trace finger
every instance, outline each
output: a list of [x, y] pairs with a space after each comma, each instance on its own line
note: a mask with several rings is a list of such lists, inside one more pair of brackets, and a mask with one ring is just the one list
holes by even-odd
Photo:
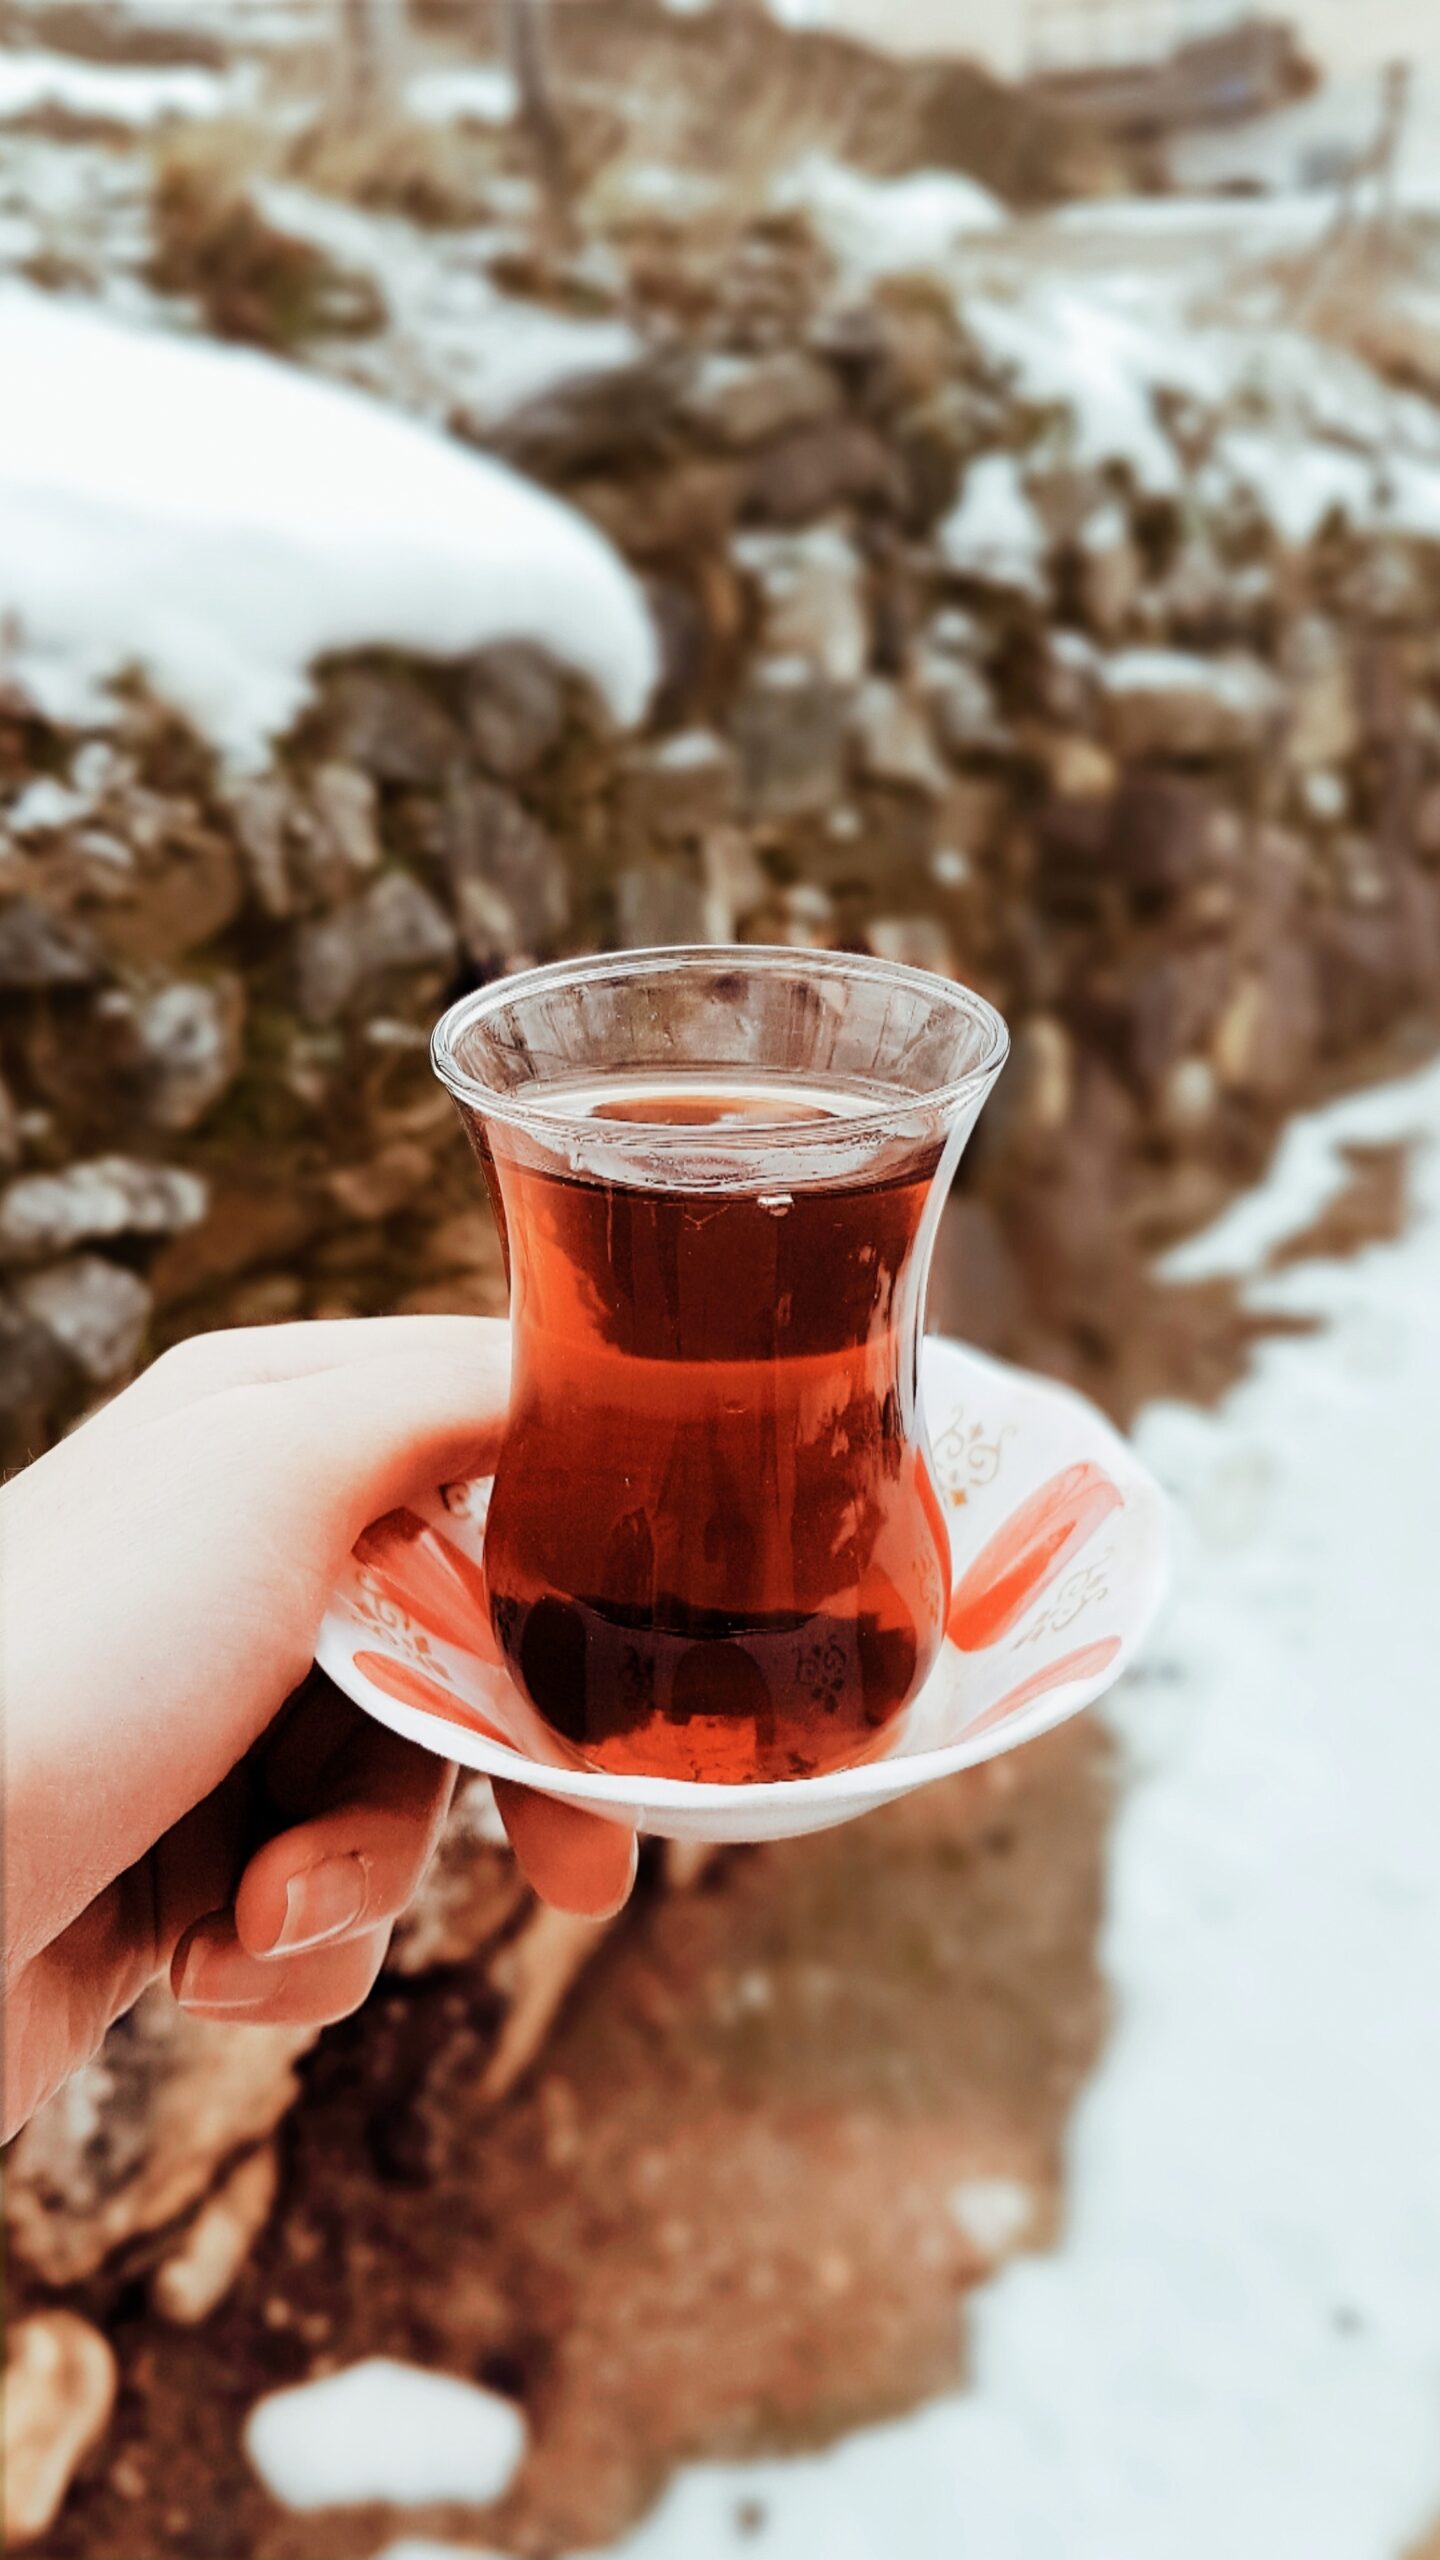
[[250, 1956], [274, 1961], [354, 1937], [395, 1919], [414, 1897], [439, 1840], [457, 1776], [453, 1766], [358, 1717], [352, 1742], [332, 1757], [320, 1780], [335, 1797], [325, 1810], [265, 1842], [247, 1865], [234, 1898], [237, 1939]]
[[281, 1959], [257, 1959], [243, 1949], [229, 1914], [215, 1914], [201, 1921], [180, 1944], [170, 1973], [175, 1996], [189, 2014], [218, 2021], [242, 2023], [326, 2025], [350, 2014], [365, 2000], [380, 1971], [391, 1933], [387, 1922], [346, 1940]]
[[493, 1780], [494, 1798], [517, 1861], [538, 1896], [558, 1910], [599, 1918], [617, 1913], [629, 1897], [636, 1875], [638, 1855], [635, 1832], [628, 1825], [599, 1816], [504, 1779]]
[[507, 1329], [499, 1320], [440, 1315], [304, 1322], [225, 1328], [190, 1336], [161, 1355], [142, 1376], [83, 1426], [87, 1438], [119, 1420], [151, 1418], [179, 1410], [234, 1387], [278, 1383], [369, 1360], [396, 1350], [444, 1359], [468, 1357], [477, 1333], [503, 1336]]
[[268, 1443], [282, 1419], [298, 1482], [302, 1468], [313, 1483], [313, 1499], [344, 1513], [350, 1544], [375, 1517], [433, 1489], [437, 1482], [493, 1468], [503, 1434], [509, 1398], [509, 1330], [503, 1325], [460, 1319], [462, 1328], [442, 1356], [431, 1346], [397, 1342], [374, 1358], [239, 1392], [253, 1400]]
[[229, 1895], [238, 1865], [249, 1790], [245, 1772], [237, 1772], [224, 1788], [201, 1804], [138, 1865], [117, 1878], [12, 1980], [5, 2005], [1, 2139], [6, 2140], [54, 2090], [98, 2049], [107, 2031], [167, 1964], [182, 1933]]

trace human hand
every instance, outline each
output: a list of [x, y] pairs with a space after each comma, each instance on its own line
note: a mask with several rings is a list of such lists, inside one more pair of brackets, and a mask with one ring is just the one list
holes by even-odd
[[[0, 1676], [6, 1714], [6, 2135], [98, 2045], [110, 2023], [168, 1966], [177, 1997], [195, 2014], [228, 2020], [329, 2022], [358, 2006], [378, 1974], [393, 1922], [421, 1880], [454, 1789], [454, 1768], [373, 1724], [310, 1669], [325, 1601], [366, 1523], [440, 1481], [493, 1464], [503, 1426], [508, 1378], [508, 1328], [474, 1318], [426, 1317], [282, 1326], [211, 1334], [187, 1341], [0, 1493], [0, 1554], [6, 1585]], [[624, 1903], [636, 1868], [630, 1831], [501, 1781], [495, 1798], [517, 1856], [538, 1893], [559, 1907], [604, 1916]]]

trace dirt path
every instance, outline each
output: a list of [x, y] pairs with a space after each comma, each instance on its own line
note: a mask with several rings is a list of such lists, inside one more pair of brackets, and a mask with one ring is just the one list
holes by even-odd
[[1098, 1726], [1086, 1723], [842, 1832], [728, 1861], [693, 1891], [651, 1898], [587, 1979], [533, 2086], [492, 2118], [474, 2100], [485, 2048], [456, 1975], [387, 1994], [363, 2022], [326, 2039], [291, 2125], [282, 2204], [230, 2303], [197, 2335], [163, 2330], [137, 2302], [110, 2326], [126, 2387], [104, 2477], [79, 2489], [46, 2547], [55, 2560], [349, 2560], [384, 2543], [387, 2517], [282, 2518], [250, 2475], [239, 2443], [242, 2415], [265, 2385], [381, 2351], [480, 2376], [523, 2397], [532, 2428], [531, 2456], [503, 2510], [405, 2520], [536, 2555], [609, 2540], [647, 2505], [678, 2458], [815, 2443], [956, 2384], [963, 2368], [958, 2301], [994, 2260], [967, 2230], [969, 2181], [1012, 2181], [1012, 2246], [1054, 2230], [1062, 2127], [1103, 2035], [1103, 2000], [1093, 1960], [1107, 1799], [1106, 1752]]

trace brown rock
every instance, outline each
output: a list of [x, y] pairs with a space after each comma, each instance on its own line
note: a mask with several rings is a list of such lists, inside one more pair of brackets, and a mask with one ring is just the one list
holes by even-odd
[[104, 1002], [125, 1008], [129, 1069], [139, 1088], [141, 1112], [151, 1127], [183, 1133], [203, 1121], [234, 1084], [243, 1056], [245, 995], [243, 979], [226, 971], [202, 980], [176, 980], [137, 1000], [112, 990]]
[[1214, 1030], [1209, 1055], [1217, 1078], [1225, 1088], [1275, 1102], [1301, 1094], [1312, 1071], [1320, 1043], [1321, 1017], [1315, 966], [1308, 949], [1300, 942], [1269, 943], [1257, 968], [1241, 979]]
[[1116, 797], [1104, 848], [1105, 865], [1133, 889], [1147, 893], [1174, 893], [1202, 880], [1233, 876], [1243, 861], [1244, 845], [1233, 812], [1217, 801], [1211, 786], [1197, 777], [1143, 769], [1125, 776]]
[[631, 865], [618, 874], [614, 884], [616, 944], [622, 949], [702, 942], [710, 938], [713, 910], [703, 884], [682, 871], [657, 861]]
[[20, 1118], [8, 1083], [0, 1075], [0, 1171], [8, 1171], [18, 1163], [23, 1151]]
[[801, 658], [834, 685], [851, 686], [860, 681], [870, 660], [871, 638], [863, 564], [853, 543], [840, 528], [822, 523], [795, 533], [746, 533], [735, 544], [735, 561], [759, 588], [763, 605], [763, 644], [773, 656]]
[[1033, 1169], [1051, 1162], [1073, 1114], [1078, 1071], [1074, 1040], [1064, 1023], [1050, 1013], [1031, 1013], [1013, 1027], [1010, 1055], [977, 1132], [977, 1160], [995, 1157]]
[[118, 958], [144, 965], [175, 962], [225, 931], [241, 912], [247, 885], [236, 847], [227, 837], [199, 823], [185, 804], [151, 799], [137, 812], [134, 800], [123, 803], [121, 815], [140, 847], [140, 858], [123, 891], [95, 911], [96, 930], [108, 951]]
[[854, 420], [839, 417], [785, 436], [753, 456], [742, 496], [742, 512], [758, 523], [801, 526], [847, 505], [890, 504], [899, 507], [904, 495], [899, 465], [876, 432]]
[[1119, 768], [1109, 751], [1092, 738], [1064, 733], [1044, 733], [1027, 741], [1031, 752], [1039, 755], [1051, 789], [1060, 800], [1107, 802], [1115, 792], [1119, 779]]
[[930, 915], [897, 916], [868, 919], [864, 929], [865, 946], [878, 958], [952, 978], [957, 975], [955, 955], [942, 923]]
[[292, 912], [293, 896], [289, 849], [296, 803], [289, 786], [276, 777], [247, 777], [230, 785], [226, 803], [234, 828], [250, 890], [263, 915], [281, 922]]
[[1440, 782], [1430, 784], [1423, 795], [1415, 816], [1412, 841], [1417, 852], [1427, 863], [1440, 863]]
[[463, 739], [452, 721], [414, 677], [400, 672], [351, 667], [332, 674], [325, 688], [326, 724], [335, 756], [382, 782], [422, 786], [438, 784], [463, 752]]
[[477, 1271], [498, 1272], [501, 1261], [500, 1241], [493, 1218], [481, 1206], [449, 1216], [430, 1231], [425, 1254], [426, 1266], [440, 1273]]
[[59, 989], [84, 985], [99, 975], [100, 957], [92, 934], [74, 919], [55, 913], [27, 895], [18, 895], [0, 906], [0, 988], [12, 990]]
[[553, 947], [568, 923], [571, 906], [567, 865], [548, 834], [511, 795], [496, 786], [456, 771], [452, 775], [443, 810], [442, 851], [461, 940], [470, 958], [485, 967], [522, 955], [541, 956]]
[[[558, 382], [510, 414], [497, 429], [476, 434], [476, 440], [501, 453], [521, 469], [543, 479], [567, 479], [622, 463], [630, 469], [640, 460], [657, 458], [663, 450], [683, 385], [684, 367], [667, 351], [643, 354], [632, 363], [576, 375]], [[476, 433], [460, 420], [461, 431]]]
[[736, 449], [752, 447], [832, 417], [840, 406], [835, 377], [798, 349], [783, 349], [754, 358], [709, 355], [703, 358], [681, 406], [688, 422], [723, 445]]
[[311, 777], [308, 841], [303, 854], [307, 881], [327, 903], [339, 902], [378, 870], [381, 858], [376, 785], [370, 774], [355, 765], [335, 760], [320, 766]]
[[59, 2513], [77, 2469], [105, 2432], [113, 2408], [118, 2378], [114, 2356], [104, 2337], [88, 2322], [69, 2310], [53, 2309], [20, 2321], [11, 2338], [4, 2380], [4, 2542], [7, 2552], [28, 2547], [46, 2533]]
[[708, 904], [708, 927], [705, 939], [720, 941], [734, 939], [740, 926], [772, 895], [772, 884], [758, 858], [749, 836], [740, 827], [730, 826], [708, 830], [701, 846], [701, 868]]
[[1212, 946], [1164, 954], [1141, 967], [1128, 989], [1130, 1063], [1137, 1080], [1151, 1091], [1157, 1093], [1177, 1059], [1206, 1050], [1231, 992], [1232, 962], [1222, 947]]
[[929, 1299], [929, 1320], [934, 1329], [1005, 1356], [1023, 1345], [1027, 1320], [1027, 1297], [1024, 1282], [995, 1212], [988, 1201], [957, 1195], [947, 1205], [939, 1231]]
[[835, 904], [828, 890], [818, 883], [800, 882], [772, 894], [771, 901], [747, 919], [744, 939], [802, 949], [832, 947], [838, 934]]
[[566, 721], [566, 691], [562, 673], [543, 651], [527, 643], [509, 643], [489, 647], [472, 657], [465, 678], [465, 717], [468, 734], [484, 766], [501, 781], [518, 781], [529, 775], [560, 740]]
[[148, 1280], [156, 1305], [163, 1309], [201, 1295], [266, 1262], [282, 1262], [294, 1256], [312, 1234], [319, 1220], [318, 1203], [289, 1164], [270, 1178], [231, 1176], [216, 1182], [209, 1213], [202, 1225], [172, 1240], [149, 1267]]
[[1101, 507], [1082, 527], [1076, 545], [1078, 587], [1082, 609], [1089, 628], [1104, 642], [1112, 643], [1121, 638], [1132, 618], [1142, 585], [1142, 563], [1130, 537], [1128, 523], [1118, 504]]
[[0, 1463], [11, 1467], [25, 1464], [47, 1440], [55, 1408], [74, 1385], [74, 1367], [56, 1337], [41, 1323], [27, 1313], [10, 1292], [0, 1291], [0, 1454]]
[[630, 559], [638, 561], [699, 560], [728, 537], [739, 500], [739, 471], [732, 462], [692, 456], [666, 469], [614, 479], [596, 479], [571, 488], [569, 496]]
[[201, 1222], [208, 1206], [208, 1187], [200, 1176], [183, 1170], [116, 1154], [74, 1163], [57, 1172], [18, 1175], [0, 1195], [0, 1263], [33, 1261], [64, 1252], [76, 1244], [116, 1237], [171, 1235]]
[[174, 2220], [208, 2190], [219, 2167], [233, 2154], [267, 2137], [297, 2094], [293, 2063], [315, 2040], [318, 2029], [292, 2026], [222, 2026], [190, 2017], [157, 1987], [112, 2030], [99, 2055], [72, 2078], [23, 2129], [9, 2155], [6, 2209], [13, 2247], [29, 2268], [47, 2285], [72, 2285], [93, 2273], [115, 2249]]
[[950, 779], [935, 753], [924, 716], [897, 685], [877, 676], [864, 683], [851, 708], [851, 733], [857, 766], [865, 779], [896, 789], [918, 792], [930, 798], [944, 797]]
[[1002, 718], [989, 680], [980, 666], [963, 659], [947, 660], [932, 656], [925, 665], [922, 677], [934, 733], [943, 752], [958, 763], [1004, 754], [1013, 744], [1012, 736]]
[[1156, 1124], [1173, 1143], [1182, 1146], [1202, 1138], [1212, 1127], [1219, 1099], [1219, 1086], [1216, 1071], [1208, 1058], [1188, 1057], [1175, 1061], [1163, 1076], [1155, 1101]]
[[152, 1296], [144, 1281], [124, 1267], [97, 1255], [81, 1254], [20, 1277], [12, 1285], [12, 1297], [23, 1316], [40, 1329], [92, 1383], [109, 1384], [132, 1368], [142, 1345], [152, 1309]]
[[844, 695], [799, 657], [758, 659], [735, 707], [733, 733], [740, 760], [744, 796], [753, 814], [778, 817], [825, 813], [843, 794], [847, 706]]
[[294, 938], [293, 955], [297, 1006], [304, 1020], [313, 1023], [330, 1022], [371, 991], [390, 970], [449, 970], [458, 953], [454, 930], [441, 908], [409, 873], [390, 870], [364, 895], [329, 915], [303, 924]]
[[235, 2282], [269, 2216], [278, 2186], [278, 2156], [272, 2142], [249, 2153], [227, 2176], [192, 2221], [178, 2248], [161, 2262], [152, 2281], [151, 2298], [158, 2315], [178, 2326], [196, 2326], [208, 2318]]
[[736, 761], [731, 747], [716, 732], [703, 728], [690, 728], [636, 747], [624, 758], [619, 775], [620, 807], [626, 830], [633, 836], [679, 843], [721, 823], [732, 814], [737, 788]]
[[383, 1219], [413, 1200], [433, 1175], [433, 1161], [426, 1148], [404, 1139], [387, 1146], [365, 1164], [333, 1170], [326, 1179], [327, 1193], [345, 1217], [365, 1224]]
[[1342, 765], [1357, 751], [1361, 740], [1359, 712], [1349, 660], [1339, 631], [1322, 617], [1313, 614], [1302, 619], [1288, 632], [1282, 665], [1290, 711], [1285, 754], [1293, 767], [1310, 768]]

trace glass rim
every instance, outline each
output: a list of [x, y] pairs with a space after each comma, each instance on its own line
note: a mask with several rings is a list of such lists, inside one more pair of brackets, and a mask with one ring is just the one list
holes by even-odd
[[[595, 1140], [597, 1125], [593, 1117], [556, 1112], [527, 1098], [536, 1087], [505, 1093], [466, 1071], [457, 1060], [457, 1044], [469, 1030], [529, 992], [607, 977], [644, 977], [726, 967], [877, 982], [922, 991], [969, 1021], [983, 1036], [982, 1054], [959, 1077], [912, 1094], [897, 1093], [883, 1104], [844, 1118], [845, 1137], [888, 1129], [917, 1113], [950, 1111], [995, 1077], [1009, 1052], [1009, 1030], [1003, 1015], [978, 992], [942, 974], [873, 955], [779, 945], [718, 943], [657, 946], [611, 953], [587, 953], [536, 966], [493, 981], [452, 1003], [435, 1025], [429, 1045], [433, 1071], [455, 1100], [485, 1118], [551, 1138], [561, 1131]], [[783, 1134], [792, 1145], [809, 1137], [835, 1137], [834, 1122], [819, 1122], [812, 1128], [779, 1119], [705, 1129], [706, 1146], [723, 1146], [727, 1138], [745, 1145], [766, 1134]], [[697, 1129], [672, 1122], [626, 1122], [626, 1136], [678, 1152], [695, 1148]]]

